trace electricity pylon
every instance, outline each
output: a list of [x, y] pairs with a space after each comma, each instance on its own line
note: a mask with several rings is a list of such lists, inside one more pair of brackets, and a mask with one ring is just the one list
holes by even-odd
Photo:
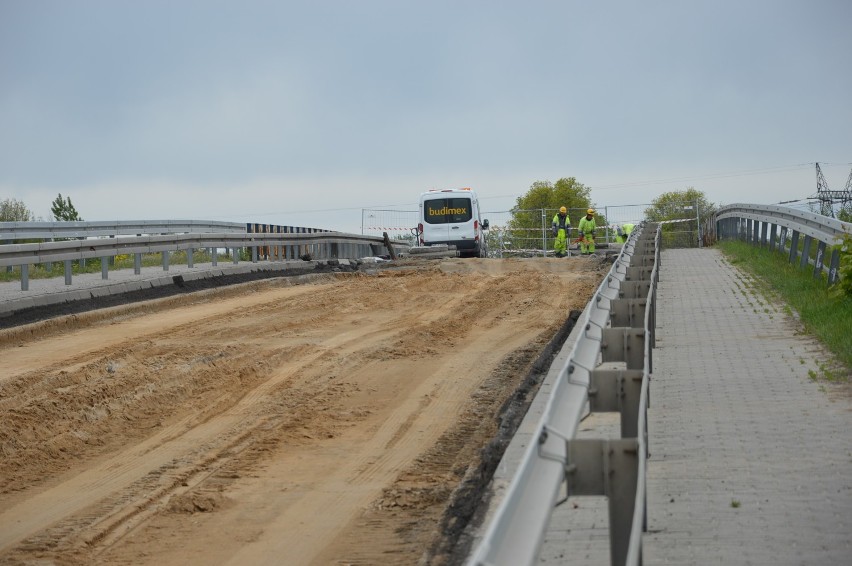
[[847, 181], [845, 189], [841, 191], [834, 191], [830, 190], [821, 170], [819, 163], [817, 161], [816, 166], [817, 188], [817, 193], [809, 198], [818, 200], [820, 205], [820, 214], [824, 216], [835, 217], [834, 210], [834, 204], [840, 204], [840, 210], [844, 211], [848, 214], [852, 214], [852, 171]]

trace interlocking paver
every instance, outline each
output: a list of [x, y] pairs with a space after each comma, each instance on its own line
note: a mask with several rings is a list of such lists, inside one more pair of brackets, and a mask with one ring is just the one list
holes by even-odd
[[[649, 414], [648, 531], [643, 538], [643, 564], [823, 565], [852, 563], [852, 401], [832, 394], [831, 387], [811, 380], [808, 374], [828, 359], [817, 343], [798, 332], [783, 308], [751, 290], [747, 277], [727, 263], [716, 249], [663, 250], [657, 300], [657, 337]], [[539, 559], [540, 564], [609, 565], [608, 513], [605, 498], [571, 498], [554, 512]], [[617, 423], [594, 415], [582, 423], [578, 437], [614, 438], [619, 434]]]
[[657, 347], [649, 413], [650, 459], [648, 465], [648, 532], [644, 539], [644, 564], [852, 564], [852, 404], [808, 376], [827, 357], [813, 340], [799, 334], [784, 310], [750, 288], [747, 277], [727, 263], [716, 249], [664, 250], [657, 299]]

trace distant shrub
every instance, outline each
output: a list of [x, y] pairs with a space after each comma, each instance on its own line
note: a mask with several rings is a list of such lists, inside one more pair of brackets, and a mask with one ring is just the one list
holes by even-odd
[[840, 255], [840, 265], [839, 270], [840, 280], [838, 284], [833, 287], [833, 295], [840, 296], [852, 297], [852, 236], [846, 235], [844, 239], [843, 243], [839, 245]]

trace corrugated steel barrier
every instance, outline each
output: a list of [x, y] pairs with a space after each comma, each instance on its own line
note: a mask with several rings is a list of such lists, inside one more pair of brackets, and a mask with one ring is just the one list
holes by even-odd
[[[658, 224], [642, 224], [633, 232], [589, 304], [580, 323], [582, 331], [559, 374], [546, 408], [514, 478], [469, 562], [476, 566], [514, 566], [535, 564], [553, 511], [563, 491], [570, 495], [608, 495], [612, 565], [639, 565], [642, 558], [642, 535], [646, 527], [646, 482], [648, 389], [652, 368], [652, 350], [654, 345], [656, 292], [660, 259], [660, 228]], [[578, 425], [588, 406], [591, 411], [617, 411], [621, 413], [621, 439], [575, 439]]]

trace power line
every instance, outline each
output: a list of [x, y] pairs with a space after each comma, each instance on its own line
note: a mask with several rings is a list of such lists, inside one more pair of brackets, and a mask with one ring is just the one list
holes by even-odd
[[812, 166], [813, 162], [800, 164], [757, 169], [718, 173], [711, 173], [702, 175], [632, 182], [592, 187], [595, 190], [611, 190], [611, 189], [679, 182], [684, 182], [709, 179], [728, 178], [742, 176], [748, 176], [797, 170]]
[[[794, 171], [814, 166], [816, 162], [810, 162], [790, 165], [725, 172], [711, 173], [699, 175], [620, 183], [611, 185], [595, 186], [587, 186], [593, 190], [600, 191], [624, 188], [712, 179], [752, 176], [764, 174]], [[368, 205], [351, 207], [298, 210], [251, 212], [213, 216], [213, 218], [228, 218], [248, 216], [255, 217], [337, 212], [351, 210], [395, 208], [418, 205], [415, 203], [406, 203], [402, 204]], [[514, 194], [510, 195], [496, 195], [480, 196], [480, 200], [488, 200], [500, 198], [517, 198], [522, 194]], [[852, 165], [852, 163], [833, 163], [819, 162], [825, 166], [843, 166]]]

